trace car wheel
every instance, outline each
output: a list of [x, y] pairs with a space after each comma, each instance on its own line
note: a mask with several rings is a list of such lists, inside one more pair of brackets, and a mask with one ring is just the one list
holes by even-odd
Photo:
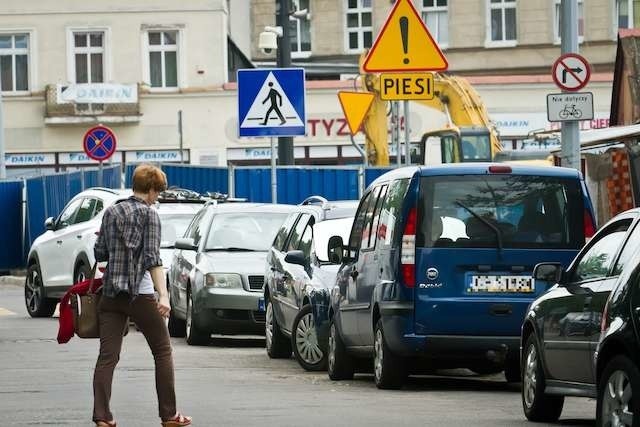
[[634, 363], [627, 356], [617, 356], [607, 363], [602, 376], [602, 380], [598, 387], [597, 414], [597, 426], [637, 426], [639, 421], [634, 422], [634, 414], [640, 413], [640, 399], [633, 394], [640, 394], [640, 372]]
[[378, 320], [375, 330], [374, 345], [374, 377], [376, 385], [379, 389], [397, 389], [401, 388], [407, 375], [404, 358], [398, 356], [392, 353], [386, 343], [383, 330], [382, 321]]
[[318, 341], [313, 312], [311, 305], [305, 305], [298, 313], [294, 320], [291, 346], [292, 346], [294, 355], [299, 364], [307, 371], [319, 371], [325, 369], [326, 365], [326, 353]]
[[523, 407], [525, 415], [530, 421], [539, 422], [554, 422], [558, 420], [562, 411], [564, 402], [564, 396], [557, 396], [547, 395], [544, 393], [545, 385], [545, 376], [541, 361], [541, 355], [539, 351], [535, 335], [532, 334], [527, 340], [523, 354], [523, 368], [521, 394]]
[[88, 279], [89, 279], [90, 271], [89, 267], [87, 266], [82, 262], [80, 262], [77, 266], [74, 273], [74, 284], [76, 284], [84, 281]]
[[267, 353], [270, 358], [289, 358], [291, 355], [291, 343], [282, 332], [277, 322], [273, 308], [273, 307], [270, 297], [267, 301], [265, 320], [265, 340]]
[[333, 317], [330, 322], [330, 329], [327, 354], [327, 367], [328, 375], [331, 380], [349, 380], [353, 378], [354, 374], [354, 360], [347, 352], [344, 344], [337, 329]]
[[186, 321], [182, 319], [177, 318], [175, 315], [173, 304], [170, 299], [170, 305], [171, 309], [169, 315], [168, 323], [168, 327], [169, 333], [171, 337], [186, 337]]
[[505, 378], [508, 383], [517, 383], [521, 382], [522, 378], [521, 366], [519, 357], [514, 357], [508, 355], [505, 362], [504, 371]]
[[38, 263], [29, 265], [25, 281], [25, 304], [28, 312], [31, 317], [51, 317], [55, 311], [56, 307], [58, 301], [56, 299], [46, 298], [40, 270]]
[[199, 327], [195, 321], [193, 317], [193, 299], [192, 295], [189, 290], [187, 295], [186, 326], [186, 340], [189, 345], [206, 345], [210, 340], [210, 335], [203, 332]]

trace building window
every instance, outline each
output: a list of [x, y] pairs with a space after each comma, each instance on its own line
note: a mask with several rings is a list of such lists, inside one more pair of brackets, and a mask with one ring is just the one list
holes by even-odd
[[617, 28], [635, 28], [639, 26], [640, 22], [640, 4], [640, 0], [616, 0], [616, 8], [617, 24]]
[[513, 45], [517, 38], [516, 15], [516, 0], [489, 0], [489, 10], [488, 14], [489, 24], [489, 44], [504, 44]]
[[178, 31], [149, 31], [148, 36], [149, 66], [149, 71], [150, 83], [152, 88], [178, 88]]
[[75, 83], [103, 83], [105, 79], [104, 77], [105, 45], [105, 33], [101, 31], [92, 31], [88, 32], [84, 31], [82, 32], [73, 32], [73, 55], [75, 78]]
[[[560, 28], [562, 28], [561, 17], [561, 0], [555, 0], [555, 18], [554, 33], [555, 43], [560, 43], [561, 39]], [[581, 44], [584, 38], [584, 21], [583, 0], [578, 0], [578, 40]]]
[[0, 87], [3, 92], [20, 92], [29, 90], [29, 66], [28, 62], [29, 48], [29, 34], [0, 34]]
[[[290, 18], [290, 27], [291, 51], [294, 56], [297, 54], [307, 54], [311, 52], [311, 45], [310, 22], [309, 17], [304, 17], [299, 19], [292, 16]], [[309, 12], [309, 0], [292, 0], [296, 10], [301, 10], [305, 9]]]
[[430, 33], [441, 48], [448, 46], [449, 39], [448, 24], [448, 0], [422, 0], [422, 18], [428, 28]]
[[366, 48], [371, 48], [373, 39], [372, 20], [372, 0], [345, 0], [346, 8], [346, 49], [350, 52], [359, 52]]

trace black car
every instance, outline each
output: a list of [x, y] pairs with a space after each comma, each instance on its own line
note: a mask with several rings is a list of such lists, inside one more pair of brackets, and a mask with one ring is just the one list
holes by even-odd
[[264, 294], [266, 305], [266, 315], [265, 328], [267, 353], [271, 358], [290, 357], [292, 350], [299, 364], [307, 370], [322, 370], [326, 365], [326, 350], [328, 338], [328, 324], [329, 290], [333, 287], [339, 266], [329, 261], [327, 251], [329, 238], [335, 234], [348, 235], [353, 221], [353, 215], [357, 207], [357, 201], [328, 202], [322, 199], [314, 198], [306, 201], [299, 211], [291, 214], [281, 227], [267, 256]]
[[640, 420], [634, 414], [640, 414], [640, 372], [638, 367], [640, 363], [640, 323], [640, 252], [636, 252], [632, 260], [620, 277], [617, 285], [606, 303], [601, 324], [601, 337], [595, 352], [595, 372], [597, 380], [597, 426], [637, 426]]
[[549, 285], [550, 289], [531, 304], [524, 321], [521, 335], [522, 399], [524, 413], [530, 421], [556, 421], [561, 414], [565, 396], [596, 397], [596, 386], [600, 371], [594, 367], [594, 353], [600, 337], [601, 324], [606, 301], [617, 283], [633, 265], [632, 261], [634, 253], [640, 245], [639, 209], [634, 209], [618, 215], [601, 228], [577, 256], [566, 272], [558, 264], [548, 263], [538, 264], [534, 270], [535, 287]]

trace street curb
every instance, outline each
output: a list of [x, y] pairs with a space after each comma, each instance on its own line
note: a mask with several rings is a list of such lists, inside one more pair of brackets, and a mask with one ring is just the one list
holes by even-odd
[[0, 286], [18, 286], [20, 287], [24, 285], [25, 278], [20, 276], [0, 276]]

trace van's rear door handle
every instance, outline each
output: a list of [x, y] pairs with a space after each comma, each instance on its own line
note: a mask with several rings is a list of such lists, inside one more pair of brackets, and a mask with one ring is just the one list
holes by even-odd
[[511, 305], [505, 304], [495, 304], [490, 307], [490, 312], [492, 315], [501, 316], [511, 315], [513, 311]]

